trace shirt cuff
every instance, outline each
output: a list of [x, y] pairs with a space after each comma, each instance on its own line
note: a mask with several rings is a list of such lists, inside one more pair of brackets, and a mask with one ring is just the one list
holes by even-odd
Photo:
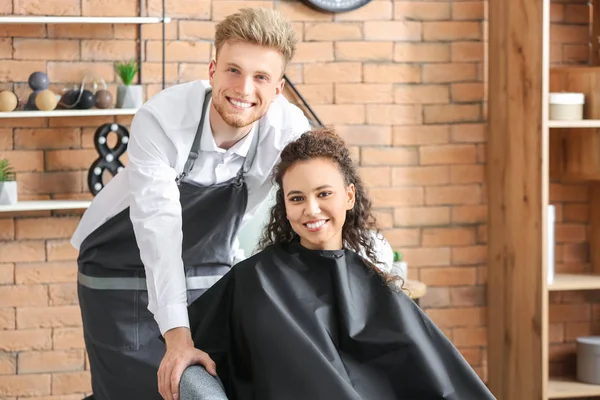
[[163, 336], [168, 330], [179, 327], [184, 327], [189, 328], [189, 320], [187, 304], [183, 303], [168, 305], [158, 309], [155, 315], [155, 320], [157, 321], [160, 331]]

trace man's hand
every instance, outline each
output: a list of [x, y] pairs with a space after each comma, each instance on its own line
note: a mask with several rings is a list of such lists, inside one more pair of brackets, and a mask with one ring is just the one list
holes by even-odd
[[216, 366], [214, 362], [208, 354], [194, 347], [189, 328], [180, 327], [169, 330], [165, 333], [166, 351], [158, 371], [158, 380], [159, 392], [165, 400], [179, 400], [179, 382], [184, 371], [189, 365], [202, 364], [211, 375], [216, 376]]

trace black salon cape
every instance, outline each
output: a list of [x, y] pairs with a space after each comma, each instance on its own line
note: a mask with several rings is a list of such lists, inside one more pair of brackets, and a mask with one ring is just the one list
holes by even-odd
[[358, 255], [348, 250], [332, 251], [311, 251], [294, 242], [286, 245], [272, 247], [238, 264], [189, 307], [190, 325], [195, 346], [209, 354], [216, 364], [218, 375], [230, 400], [415, 400], [419, 399], [484, 400], [494, 398], [475, 372], [445, 336], [407, 295], [383, 285], [381, 278], [371, 272]]

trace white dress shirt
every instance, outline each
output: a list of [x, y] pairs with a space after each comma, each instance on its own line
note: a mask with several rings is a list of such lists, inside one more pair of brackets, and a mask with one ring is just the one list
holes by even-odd
[[[84, 214], [71, 240], [71, 244], [77, 249], [88, 235], [113, 216], [129, 206], [131, 218], [147, 279], [149, 310], [153, 313], [162, 334], [175, 327], [189, 327], [184, 269], [181, 253], [182, 241], [181, 207], [179, 201], [179, 192], [175, 179], [183, 169], [196, 133], [206, 89], [210, 84], [206, 81], [194, 81], [167, 88], [144, 104], [136, 114], [131, 124], [127, 166], [100, 191]], [[225, 181], [235, 176], [242, 165], [259, 124], [259, 141], [255, 160], [246, 177], [248, 192], [248, 202], [242, 225], [246, 223], [268, 194], [272, 185], [271, 174], [285, 145], [310, 129], [308, 121], [300, 109], [280, 95], [274, 100], [267, 113], [253, 128], [245, 138], [228, 150], [217, 148], [208, 119], [206, 117], [200, 147], [201, 152], [188, 178], [203, 184], [213, 184]], [[234, 248], [233, 261], [240, 261], [241, 255]]]

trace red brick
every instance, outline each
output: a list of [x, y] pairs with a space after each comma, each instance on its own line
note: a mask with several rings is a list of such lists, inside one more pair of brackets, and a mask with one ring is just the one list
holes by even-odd
[[446, 207], [410, 207], [406, 208], [394, 208], [394, 222], [396, 226], [440, 226], [449, 224], [450, 220], [450, 208]]
[[91, 392], [91, 379], [89, 371], [79, 371], [77, 372], [54, 373], [52, 377], [52, 394], [66, 394], [76, 392]]
[[362, 64], [357, 62], [337, 62], [333, 63], [313, 63], [304, 65], [304, 83], [324, 83], [347, 82], [361, 82], [362, 74]]
[[304, 40], [309, 41], [333, 41], [360, 40], [363, 36], [361, 24], [356, 22], [342, 23], [323, 22], [315, 23], [306, 22], [305, 29]]
[[10, 242], [0, 242], [0, 263], [9, 262], [19, 262], [42, 261], [45, 259], [44, 241], [12, 241]]
[[392, 84], [365, 84], [353, 83], [347, 84], [339, 83], [335, 85], [335, 94], [336, 104], [343, 104], [347, 103], [356, 104], [379, 103], [389, 103], [393, 102], [393, 88]]
[[48, 374], [37, 374], [35, 375], [14, 375], [0, 376], [0, 396], [25, 396], [48, 395], [51, 393], [51, 376]]
[[415, 149], [407, 148], [363, 147], [361, 154], [361, 161], [362, 165], [413, 165], [417, 163], [417, 153]]
[[482, 38], [482, 33], [481, 24], [478, 22], [457, 22], [453, 21], [445, 22], [436, 21], [434, 22], [423, 22], [423, 38], [427, 41], [436, 41], [474, 40]]
[[453, 343], [457, 346], [485, 346], [487, 342], [486, 337], [486, 331], [485, 327], [478, 327], [476, 328], [458, 328], [454, 329], [453, 336]]
[[468, 286], [464, 287], [454, 287], [450, 288], [450, 292], [451, 304], [454, 306], [481, 306], [485, 305], [486, 300], [485, 295], [485, 289], [481, 286]]
[[488, 257], [487, 252], [488, 249], [487, 246], [480, 245], [476, 246], [454, 247], [452, 250], [452, 261], [453, 265], [476, 265], [481, 264], [486, 262]]
[[80, 2], [79, 0], [20, 0], [14, 0], [13, 5], [14, 13], [20, 15], [80, 15], [81, 11]]
[[368, 104], [366, 109], [367, 113], [367, 123], [372, 124], [412, 125], [419, 125], [422, 121], [422, 113], [420, 105], [400, 105]]
[[476, 282], [476, 269], [471, 267], [466, 267], [462, 268], [456, 267], [444, 267], [440, 268], [423, 268], [420, 272], [421, 281], [428, 285], [435, 286], [455, 286], [474, 285]]
[[48, 304], [48, 288], [44, 285], [19, 285], [15, 286], [0, 286], [0, 307], [45, 306]]
[[76, 349], [74, 350], [37, 351], [25, 352], [20, 353], [18, 363], [20, 374], [35, 374], [53, 372], [60, 372], [82, 370], [84, 366], [84, 351]]
[[475, 244], [475, 231], [473, 228], [459, 227], [448, 227], [444, 228], [423, 228], [422, 245], [424, 247], [462, 246]]
[[374, 207], [396, 207], [422, 205], [423, 203], [423, 189], [416, 187], [414, 188], [373, 188], [370, 190], [370, 194]]
[[24, 264], [18, 263], [15, 270], [15, 280], [17, 284], [51, 283], [66, 282], [72, 282], [76, 281], [77, 269], [77, 265], [75, 261], [68, 261], [70, 262], [22, 263]]
[[405, 42], [396, 42], [394, 49], [394, 61], [399, 63], [414, 62], [427, 62], [432, 63], [449, 62], [451, 59], [451, 49], [449, 44], [443, 43], [425, 43], [421, 42], [417, 43]]
[[[373, 41], [371, 42], [358, 41], [354, 42], [337, 42], [334, 44], [335, 52], [335, 59], [342, 61], [391, 61], [393, 57], [393, 43], [385, 41]], [[306, 61], [315, 61], [324, 60], [320, 55], [313, 59]], [[325, 60], [329, 60], [329, 58], [325, 58]]]
[[13, 284], [14, 284], [14, 264], [12, 263], [7, 263], [1, 264], [0, 262], [0, 285]]
[[36, 218], [16, 219], [16, 237], [19, 239], [40, 239], [63, 238], [70, 238], [73, 232], [79, 223], [79, 218], [75, 217], [66, 217], [62, 218]]
[[451, 13], [450, 7], [451, 3], [447, 2], [440, 2], [404, 1], [394, 1], [394, 19], [399, 20], [407, 20], [434, 21], [450, 19]]
[[456, 224], [461, 224], [482, 223], [487, 220], [487, 206], [483, 205], [479, 206], [468, 205], [470, 206], [456, 206], [452, 208], [452, 222]]
[[451, 176], [451, 182], [456, 184], [477, 183], [483, 183], [485, 179], [485, 170], [483, 165], [452, 165], [450, 170]]
[[449, 103], [450, 99], [450, 94], [448, 86], [444, 85], [399, 85], [395, 87], [394, 95], [395, 103], [406, 104], [413, 104], [417, 103], [424, 104], [442, 104]]
[[53, 329], [52, 340], [52, 347], [54, 350], [61, 349], [79, 349], [85, 348], [83, 337], [83, 331], [81, 327], [58, 327]]
[[[8, 329], [12, 330], [16, 328], [16, 309], [13, 307], [8, 307], [6, 308], [0, 308], [0, 330], [4, 330]], [[6, 349], [1, 349], [4, 350]]]
[[391, 144], [392, 140], [391, 130], [389, 126], [367, 125], [340, 125], [342, 126], [337, 126], [336, 131], [338, 135], [342, 137], [347, 145], [376, 146], [386, 146]]
[[49, 305], [53, 306], [64, 305], [74, 305], [78, 304], [77, 283], [75, 282], [69, 282], [71, 283], [66, 283], [50, 284], [48, 288], [49, 292]]
[[423, 126], [393, 126], [393, 146], [425, 145], [444, 144], [449, 142], [450, 132], [449, 127], [444, 125], [427, 125]]
[[414, 167], [394, 167], [392, 170], [392, 184], [395, 186], [427, 186], [440, 185], [449, 183], [449, 168], [446, 166], [418, 166]]
[[364, 24], [364, 39], [368, 40], [411, 41], [420, 41], [422, 36], [422, 25], [420, 22], [408, 21], [366, 21]]
[[50, 349], [52, 345], [51, 337], [52, 329], [26, 329], [24, 330], [0, 330], [0, 350], [5, 351], [45, 350]]
[[421, 164], [425, 165], [450, 164], [467, 164], [475, 162], [475, 146], [466, 144], [468, 145], [454, 145], [432, 146], [422, 146], [419, 150], [419, 157]]
[[388, 229], [383, 231], [384, 236], [393, 248], [404, 246], [415, 246], [419, 244], [420, 238], [420, 229]]
[[477, 185], [455, 185], [453, 186], [449, 186], [429, 187], [425, 189], [425, 204], [430, 205], [454, 205], [477, 204], [481, 203], [482, 189]]
[[384, 20], [389, 20], [393, 18], [392, 1], [372, 1], [366, 5], [353, 11], [335, 14], [334, 19], [336, 21], [368, 21], [373, 20], [377, 21]]
[[68, 305], [70, 306], [31, 307], [23, 307], [17, 308], [17, 325], [18, 329], [59, 327], [70, 326], [81, 326], [81, 312], [79, 306]]
[[430, 318], [440, 327], [452, 327], [456, 328], [465, 327], [475, 327], [483, 325], [485, 323], [486, 315], [484, 307], [455, 307], [457, 308], [443, 309], [428, 309], [426, 311]]
[[417, 83], [421, 81], [421, 70], [419, 66], [415, 65], [408, 65], [384, 63], [364, 63], [364, 82], [369, 83]]
[[408, 248], [402, 249], [405, 260], [410, 268], [413, 267], [422, 267], [445, 266], [450, 264], [450, 249], [445, 247], [435, 248], [426, 248], [420, 247], [418, 248]]

